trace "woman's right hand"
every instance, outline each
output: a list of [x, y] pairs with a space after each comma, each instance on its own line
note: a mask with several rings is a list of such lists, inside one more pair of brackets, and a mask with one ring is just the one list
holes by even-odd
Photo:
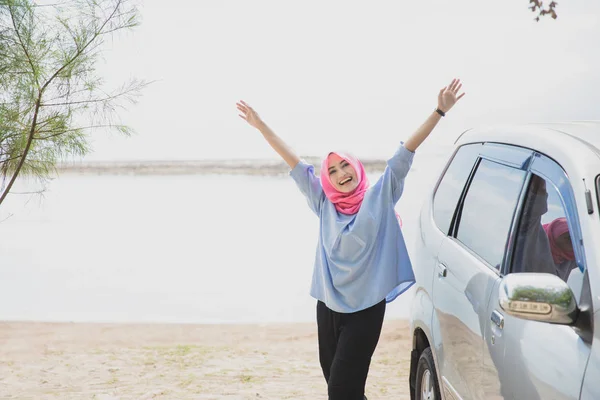
[[260, 129], [264, 124], [255, 110], [242, 100], [236, 103], [237, 108], [240, 112], [239, 116], [255, 128], [260, 130]]

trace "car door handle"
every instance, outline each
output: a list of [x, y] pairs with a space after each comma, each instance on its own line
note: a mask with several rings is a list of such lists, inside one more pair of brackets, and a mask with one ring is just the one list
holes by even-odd
[[491, 319], [494, 324], [500, 329], [503, 329], [504, 325], [504, 319], [503, 315], [499, 312], [495, 310], [494, 310], [491, 315]]
[[446, 265], [442, 263], [438, 263], [438, 276], [441, 278], [443, 278], [447, 276], [447, 269]]

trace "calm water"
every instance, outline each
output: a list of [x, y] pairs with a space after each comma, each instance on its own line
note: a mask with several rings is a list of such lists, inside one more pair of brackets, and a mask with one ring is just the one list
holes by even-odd
[[[0, 208], [0, 269], [0, 320], [227, 323], [313, 321], [315, 302], [308, 294], [318, 230], [318, 221], [289, 177], [210, 176], [204, 175], [154, 176], [98, 176], [64, 175], [51, 182], [43, 198], [14, 194]], [[414, 228], [424, 192], [430, 183], [439, 163], [433, 156], [417, 159], [407, 180], [405, 193], [397, 207], [405, 223], [404, 233], [411, 253], [414, 246]], [[409, 292], [389, 305], [387, 318], [406, 317], [413, 293]], [[16, 192], [27, 187], [22, 181]], [[370, 175], [372, 183], [380, 174]]]

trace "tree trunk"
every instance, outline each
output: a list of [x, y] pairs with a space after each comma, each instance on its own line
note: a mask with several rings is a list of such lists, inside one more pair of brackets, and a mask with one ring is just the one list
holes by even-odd
[[33, 139], [37, 123], [37, 119], [41, 101], [41, 93], [40, 93], [36, 102], [36, 104], [32, 123], [27, 143], [18, 165], [7, 186], [0, 197], [0, 206], [8, 194], [17, 178], [29, 152]]

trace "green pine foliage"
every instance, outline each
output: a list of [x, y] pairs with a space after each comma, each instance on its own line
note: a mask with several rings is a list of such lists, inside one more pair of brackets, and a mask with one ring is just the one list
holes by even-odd
[[0, 0], [0, 205], [9, 192], [18, 175], [23, 174], [45, 180], [53, 173], [57, 162], [69, 156], [86, 154], [89, 150], [88, 138], [92, 129], [108, 127], [128, 136], [132, 130], [117, 121], [118, 111], [135, 101], [148, 82], [132, 80], [111, 93], [103, 90], [103, 81], [95, 69], [104, 42], [119, 31], [132, 29], [139, 24], [139, 11], [130, 0], [55, 0], [52, 5], [28, 0]]

